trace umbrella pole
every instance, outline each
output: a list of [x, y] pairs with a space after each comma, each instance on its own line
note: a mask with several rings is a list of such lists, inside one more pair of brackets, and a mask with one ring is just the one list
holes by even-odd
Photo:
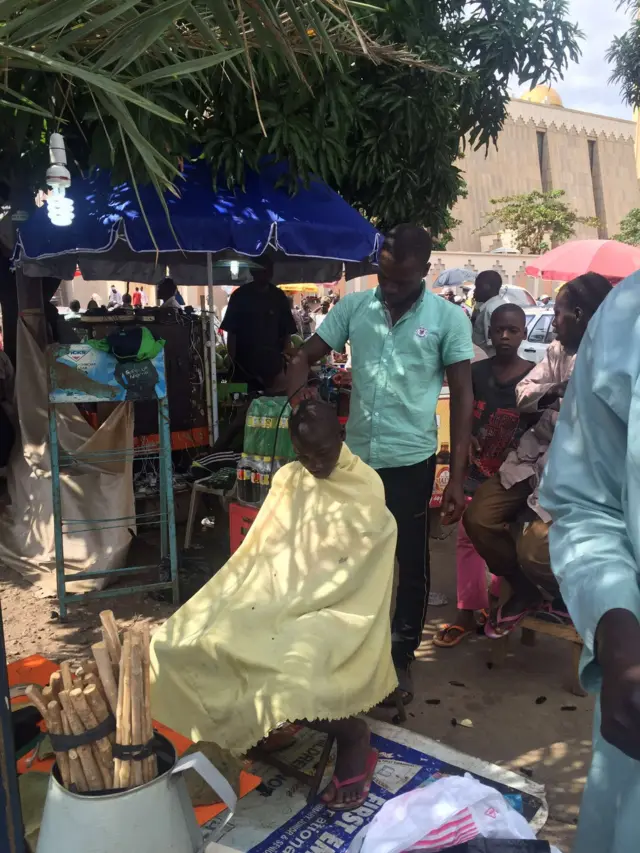
[[213, 271], [212, 254], [207, 252], [207, 292], [209, 319], [209, 347], [210, 369], [211, 395], [211, 420], [213, 432], [213, 439], [214, 443], [217, 441], [219, 433], [217, 380], [216, 361], [216, 343], [214, 309]]

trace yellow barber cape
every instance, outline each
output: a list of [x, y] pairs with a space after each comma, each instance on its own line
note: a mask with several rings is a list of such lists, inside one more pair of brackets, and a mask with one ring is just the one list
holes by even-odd
[[338, 720], [370, 709], [394, 690], [397, 682], [391, 656], [390, 614], [397, 525], [385, 505], [383, 485], [378, 475], [343, 445], [338, 465], [329, 478], [319, 481], [297, 462], [286, 465], [274, 476], [272, 488], [243, 544], [220, 571], [154, 634], [151, 647], [152, 711], [155, 718], [194, 740], [208, 740], [241, 755], [282, 723], [303, 719]]

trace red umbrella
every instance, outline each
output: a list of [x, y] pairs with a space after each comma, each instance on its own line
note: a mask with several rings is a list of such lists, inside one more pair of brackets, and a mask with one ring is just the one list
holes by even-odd
[[528, 275], [540, 277], [546, 280], [566, 281], [588, 272], [595, 272], [605, 276], [613, 285], [640, 268], [640, 248], [613, 240], [577, 240], [568, 242], [543, 254], [536, 262], [527, 266], [525, 271]]

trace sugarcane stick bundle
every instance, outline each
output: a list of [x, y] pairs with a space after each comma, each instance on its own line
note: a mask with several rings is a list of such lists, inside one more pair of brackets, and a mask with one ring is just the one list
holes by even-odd
[[[25, 691], [25, 694], [31, 703], [35, 706], [42, 716], [48, 731], [54, 734], [64, 734], [61, 716], [58, 703], [53, 701], [47, 705], [44, 700], [42, 692], [36, 685], [28, 685]], [[68, 788], [70, 781], [70, 776], [68, 756], [63, 752], [55, 752], [56, 760], [60, 770], [60, 774], [64, 785]], [[58, 709], [57, 713], [54, 711], [52, 706]]]
[[73, 682], [71, 670], [69, 662], [65, 661], [60, 664], [60, 672], [62, 680], [63, 688], [67, 692], [73, 689]]
[[[62, 719], [62, 712], [58, 701], [53, 700], [47, 704], [48, 715], [46, 720], [48, 731], [54, 735], [64, 735]], [[60, 751], [55, 753], [56, 761], [59, 769], [62, 782], [65, 787], [69, 789], [71, 782], [70, 765], [68, 752]]]
[[63, 688], [62, 679], [62, 675], [60, 671], [55, 671], [50, 677], [49, 686], [52, 692], [53, 698], [57, 699], [58, 695]]
[[[130, 684], [131, 696], [131, 743], [140, 746], [143, 742], [143, 720], [144, 690], [142, 656], [142, 640], [140, 634], [132, 631], [131, 644], [131, 680]], [[143, 784], [143, 759], [131, 761], [131, 786], [136, 787]]]
[[112, 663], [117, 673], [117, 668], [120, 664], [122, 650], [120, 640], [117, 624], [112, 610], [105, 610], [100, 613], [100, 618], [102, 626], [103, 639], [107, 648]]
[[[153, 737], [153, 724], [151, 712], [150, 693], [150, 634], [148, 625], [144, 625], [141, 632], [142, 642], [142, 656], [144, 687], [143, 735], [143, 742], [148, 743]], [[143, 776], [145, 783], [157, 777], [157, 759], [154, 753], [143, 761]]]
[[[124, 636], [120, 661], [118, 702], [116, 726], [116, 744], [123, 746], [131, 746], [131, 634], [128, 630]], [[121, 759], [116, 762], [117, 774], [115, 778], [115, 787], [129, 788], [131, 778], [131, 761]]]
[[70, 770], [71, 780], [78, 792], [83, 793], [89, 791], [89, 787], [79, 757], [77, 750], [72, 748], [70, 749], [68, 754]]
[[[99, 767], [97, 759], [92, 747], [88, 745], [78, 745], [76, 750], [86, 778], [89, 790], [94, 791], [102, 790], [105, 786], [104, 779]], [[82, 722], [75, 709], [70, 697], [70, 691], [63, 690], [59, 695], [59, 699], [66, 714], [71, 731], [75, 735], [82, 735], [86, 731]]]
[[[40, 713], [51, 735], [61, 782], [65, 787], [84, 792], [137, 787], [157, 777], [157, 760], [155, 754], [132, 757], [153, 740], [153, 726], [150, 701], [150, 639], [148, 626], [125, 631], [121, 640], [116, 621], [111, 610], [100, 613], [103, 641], [91, 645], [92, 659], [80, 662], [73, 674], [69, 662], [63, 662], [58, 672], [52, 674], [48, 685], [42, 688], [30, 684], [25, 693]], [[132, 748], [122, 757], [116, 757], [117, 745]]]
[[92, 651], [102, 685], [112, 713], [117, 715], [118, 695], [118, 687], [114, 673], [113, 665], [107, 648], [105, 642], [101, 642], [92, 645]]
[[[105, 789], [111, 789], [113, 785], [113, 762], [111, 744], [107, 736], [92, 742], [92, 749], [102, 775]], [[75, 688], [68, 694], [76, 712], [86, 731], [90, 731], [98, 726], [98, 721], [93, 713], [81, 688]]]

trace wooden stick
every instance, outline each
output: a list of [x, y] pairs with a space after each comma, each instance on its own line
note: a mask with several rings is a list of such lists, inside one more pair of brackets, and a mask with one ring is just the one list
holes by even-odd
[[118, 689], [114, 675], [114, 671], [105, 642], [92, 644], [92, 650], [104, 691], [112, 713], [117, 716], [118, 696]]
[[[54, 735], [63, 735], [63, 727], [60, 706], [56, 700], [52, 700], [47, 706], [48, 714], [48, 731]], [[68, 789], [71, 783], [71, 779], [68, 753], [63, 751], [56, 751], [55, 754], [56, 761], [64, 787]]]
[[[92, 746], [100, 768], [104, 782], [104, 789], [111, 789], [113, 785], [113, 762], [111, 744], [106, 736], [95, 741]], [[78, 716], [87, 731], [91, 730], [98, 725], [98, 721], [88, 703], [81, 688], [74, 688], [68, 695]]]
[[66, 661], [61, 663], [60, 668], [60, 672], [62, 680], [63, 688], [67, 692], [73, 689], [73, 681], [69, 662]]
[[[103, 686], [98, 676], [92, 673], [91, 673], [84, 678], [84, 691], [86, 697], [86, 687], [95, 687], [97, 696], [102, 703], [100, 707], [104, 707], [104, 716], [95, 715], [98, 721], [103, 721], [110, 712], [110, 710]], [[109, 742], [113, 745], [115, 741], [116, 734], [115, 729], [108, 735]], [[95, 711], [90, 702], [90, 707]]]
[[[68, 753], [71, 778], [72, 783], [74, 783], [78, 792], [87, 792], [89, 787], [76, 749], [70, 749]], [[66, 736], [72, 734], [66, 713], [62, 709], [61, 714], [63, 732]]]
[[54, 696], [52, 688], [49, 686], [45, 686], [42, 690], [42, 696], [46, 706], [52, 701], [55, 701], [57, 697]]
[[[130, 694], [131, 672], [131, 635], [128, 630], [124, 636], [120, 666], [120, 677], [118, 695], [116, 743], [122, 745], [131, 745], [131, 698]], [[116, 787], [128, 788], [130, 780], [130, 761], [116, 760], [116, 770], [117, 774], [115, 783]]]
[[61, 672], [57, 671], [51, 674], [49, 685], [51, 688], [54, 698], [57, 698], [58, 694], [63, 689], [62, 678]]
[[90, 674], [98, 675], [98, 668], [96, 662], [93, 660], [87, 660], [85, 663], [83, 668], [85, 672], [85, 677]]
[[[144, 691], [143, 726], [143, 739], [145, 743], [149, 742], [153, 737], [153, 723], [151, 711], [150, 690], [150, 633], [148, 623], [142, 626], [141, 636], [142, 640], [142, 656]], [[154, 754], [143, 761], [143, 778], [145, 782], [150, 781], [157, 776], [157, 759]]]
[[100, 617], [102, 628], [103, 638], [110, 656], [113, 666], [118, 667], [120, 663], [121, 653], [122, 650], [119, 635], [117, 624], [112, 610], [105, 610], [100, 613]]
[[29, 684], [25, 690], [25, 695], [29, 700], [37, 709], [40, 713], [48, 728], [48, 709], [43, 697], [41, 689], [37, 686], [33, 684]]
[[68, 756], [71, 781], [75, 786], [77, 791], [81, 793], [89, 791], [89, 788], [82, 766], [77, 750], [73, 748], [69, 750]]
[[[91, 747], [87, 745], [75, 747], [84, 772], [89, 790], [97, 791], [103, 789], [104, 785], [103, 778], [97, 763]], [[74, 707], [69, 695], [69, 691], [63, 690], [59, 695], [59, 699], [66, 714], [71, 732], [76, 735], [84, 734], [85, 729]]]
[[104, 692], [102, 684], [100, 680], [99, 676], [91, 672], [86, 675], [83, 679], [82, 685], [83, 689], [91, 685], [95, 686], [102, 697], [106, 702], [106, 696]]
[[[132, 632], [131, 669], [131, 740], [133, 744], [140, 745], [143, 741], [143, 709], [144, 697], [143, 693], [142, 640], [138, 632]], [[142, 761], [132, 761], [132, 786], [137, 787], [143, 783], [143, 768]]]

